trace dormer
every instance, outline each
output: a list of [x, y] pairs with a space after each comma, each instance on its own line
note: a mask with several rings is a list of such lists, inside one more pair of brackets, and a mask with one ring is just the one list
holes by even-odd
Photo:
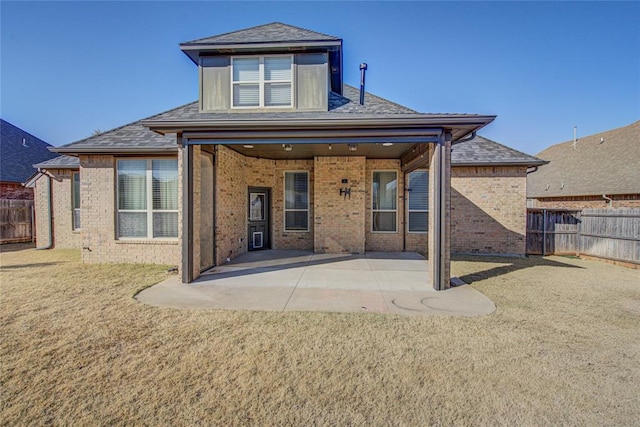
[[342, 39], [280, 23], [272, 23], [179, 44], [180, 48], [199, 67], [199, 104], [201, 112], [231, 112], [236, 113], [259, 112], [328, 111], [329, 91], [342, 95]]

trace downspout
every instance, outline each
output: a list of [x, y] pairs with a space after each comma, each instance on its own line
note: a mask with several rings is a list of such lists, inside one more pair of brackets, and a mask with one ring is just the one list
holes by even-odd
[[605, 195], [607, 194], [602, 194], [603, 199], [606, 200], [609, 205], [609, 208], [613, 208], [613, 200], [610, 198]]
[[47, 200], [48, 210], [48, 221], [49, 225], [48, 230], [48, 245], [44, 247], [36, 248], [36, 250], [46, 250], [54, 248], [53, 231], [53, 211], [52, 188], [52, 177], [47, 173], [42, 173], [47, 176], [48, 182]]
[[404, 217], [403, 226], [403, 231], [402, 235], [403, 241], [403, 247], [402, 251], [406, 253], [407, 226], [408, 228], [408, 193], [410, 190], [407, 185], [407, 180], [408, 174], [404, 173], [404, 187], [403, 210], [403, 219]]
[[529, 168], [528, 168], [526, 172], [527, 175], [531, 173], [532, 173], [536, 172], [539, 168], [539, 166], [533, 166]]

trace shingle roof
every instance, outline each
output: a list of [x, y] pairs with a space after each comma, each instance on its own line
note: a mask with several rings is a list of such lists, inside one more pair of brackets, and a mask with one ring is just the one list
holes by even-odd
[[4, 120], [0, 119], [0, 181], [22, 183], [33, 174], [34, 170], [32, 164], [50, 159], [58, 155], [47, 150], [51, 145]]
[[[175, 136], [169, 135], [161, 135], [151, 131], [146, 127], [142, 125], [142, 119], [114, 129], [106, 131], [60, 147], [65, 150], [70, 149], [120, 149], [145, 148], [150, 150], [159, 149], [177, 148]], [[161, 114], [170, 113], [175, 110], [179, 110], [195, 104], [197, 108], [197, 102], [178, 107]], [[154, 120], [160, 115], [155, 115], [143, 120]]]
[[[190, 103], [91, 137], [59, 147], [59, 151], [71, 153], [87, 150], [121, 151], [130, 150], [177, 150], [176, 138], [170, 134], [163, 136], [149, 130], [143, 123], [156, 122], [188, 121], [253, 120], [304, 119], [341, 118], [380, 118], [446, 116], [441, 114], [424, 114], [366, 92], [364, 105], [359, 104], [359, 90], [351, 86], [344, 85], [344, 95], [331, 93], [329, 97], [329, 111], [319, 112], [260, 112], [256, 113], [232, 112], [200, 113], [198, 102]], [[497, 162], [488, 160], [490, 150], [496, 150], [497, 158], [514, 163], [535, 164], [536, 159], [483, 138], [471, 141], [465, 146], [461, 145], [456, 151], [466, 153], [459, 159], [476, 164], [489, 162], [493, 164]], [[483, 153], [484, 157], [471, 153], [471, 145]]]
[[62, 155], [52, 159], [33, 165], [34, 168], [49, 169], [79, 169], [79, 159], [76, 157]]
[[330, 91], [329, 98], [329, 110], [317, 112], [262, 112], [252, 113], [232, 111], [210, 112], [200, 112], [198, 102], [192, 103], [156, 116], [147, 120], [169, 121], [178, 120], [188, 121], [195, 120], [218, 120], [251, 119], [255, 120], [268, 119], [283, 119], [294, 118], [309, 119], [330, 117], [334, 118], [343, 117], [379, 117], [383, 116], [392, 117], [402, 114], [414, 116], [422, 115], [413, 110], [369, 93], [365, 93], [365, 105], [359, 105], [359, 90], [345, 84], [342, 96]]
[[540, 167], [538, 171], [528, 175], [527, 184], [527, 196], [531, 198], [613, 194], [640, 194], [640, 120], [630, 125], [578, 139], [574, 149], [573, 140], [554, 145], [540, 152], [537, 156], [550, 163]]
[[453, 165], [462, 166], [462, 165], [473, 166], [500, 164], [535, 166], [545, 164], [544, 160], [538, 158], [521, 152], [481, 136], [477, 135], [476, 137], [468, 141], [457, 143], [452, 147], [451, 156], [451, 161]]
[[339, 38], [297, 27], [277, 22], [275, 22], [213, 36], [190, 41], [180, 45], [206, 44], [204, 45], [244, 44], [282, 42], [319, 41], [339, 41]]

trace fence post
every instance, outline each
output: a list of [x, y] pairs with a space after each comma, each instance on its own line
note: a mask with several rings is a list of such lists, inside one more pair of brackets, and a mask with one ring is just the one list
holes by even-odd
[[576, 241], [576, 256], [579, 256], [581, 251], [581, 247], [582, 241], [581, 237], [582, 219], [582, 211], [578, 211], [576, 215], [577, 215], [577, 220]]
[[546, 256], [546, 237], [547, 217], [547, 210], [543, 208], [543, 226], [542, 235], [543, 239], [542, 246], [542, 256]]

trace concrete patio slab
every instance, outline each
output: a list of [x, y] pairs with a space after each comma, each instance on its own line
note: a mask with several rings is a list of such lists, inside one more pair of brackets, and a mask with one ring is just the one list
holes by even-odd
[[495, 305], [485, 296], [468, 285], [461, 285], [439, 293], [427, 286], [428, 272], [426, 259], [417, 253], [370, 253], [355, 255], [337, 255], [317, 254], [301, 251], [287, 251], [269, 250], [244, 254], [233, 261], [205, 272], [198, 280], [188, 285], [182, 284], [178, 276], [174, 276], [139, 293], [135, 299], [146, 304], [163, 307], [203, 309], [237, 309], [279, 311], [313, 311], [389, 313], [405, 315], [479, 316], [489, 314], [495, 310]]

